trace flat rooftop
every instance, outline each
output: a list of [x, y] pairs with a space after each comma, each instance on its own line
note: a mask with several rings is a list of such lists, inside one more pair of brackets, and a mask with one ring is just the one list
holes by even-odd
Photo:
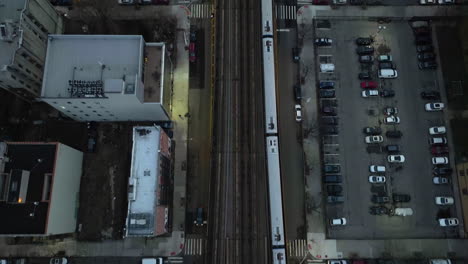
[[0, 69], [2, 69], [4, 65], [10, 65], [14, 56], [16, 50], [18, 46], [18, 42], [21, 36], [21, 32], [18, 32], [19, 22], [20, 17], [23, 9], [24, 9], [26, 0], [4, 0], [0, 2], [0, 23], [6, 23], [6, 33], [12, 41], [6, 41], [2, 38], [0, 41]]
[[126, 35], [49, 35], [45, 70], [43, 82], [42, 97], [62, 97], [66, 98], [70, 97], [69, 85], [69, 81], [74, 80], [86, 82], [110, 80], [125, 80], [125, 84], [135, 84], [141, 73], [142, 51], [144, 43], [142, 36]]

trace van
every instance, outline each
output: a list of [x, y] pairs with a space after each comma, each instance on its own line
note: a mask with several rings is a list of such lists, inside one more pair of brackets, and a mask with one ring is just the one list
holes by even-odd
[[320, 64], [320, 71], [323, 72], [334, 72], [335, 66], [336, 65], [332, 64], [328, 63], [330, 64]]
[[324, 177], [324, 183], [341, 183], [342, 181], [342, 176], [340, 175], [327, 175], [325, 176]]
[[378, 71], [378, 77], [381, 78], [385, 79], [390, 78], [397, 78], [398, 75], [396, 70], [392, 69], [382, 69]]
[[430, 138], [429, 140], [429, 144], [432, 145], [443, 145], [447, 144], [447, 138], [443, 137], [433, 137], [435, 138]]

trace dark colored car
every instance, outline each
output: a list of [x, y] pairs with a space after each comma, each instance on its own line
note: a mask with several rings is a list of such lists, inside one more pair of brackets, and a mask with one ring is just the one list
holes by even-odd
[[381, 204], [385, 203], [389, 203], [390, 202], [390, 198], [388, 196], [384, 196], [372, 195], [371, 200], [374, 203]]
[[328, 196], [327, 198], [327, 202], [330, 203], [343, 203], [344, 201], [344, 197], [342, 196]]
[[319, 97], [322, 98], [334, 98], [335, 96], [335, 90], [332, 90], [328, 89], [326, 90], [320, 90], [319, 93]]
[[383, 62], [379, 63], [379, 69], [396, 69], [396, 65], [392, 62]]
[[329, 38], [316, 38], [314, 43], [315, 43], [316, 46], [331, 46], [333, 41]]
[[367, 46], [372, 44], [373, 43], [373, 39], [368, 37], [360, 37], [356, 39], [356, 44], [359, 45]]
[[335, 107], [327, 106], [323, 106], [322, 108], [322, 112], [324, 115], [335, 116], [337, 115], [337, 108]]
[[342, 176], [340, 175], [326, 175], [323, 177], [324, 183], [341, 183], [342, 181]]
[[359, 56], [359, 62], [362, 63], [373, 63], [374, 59], [375, 58], [371, 55], [363, 55]]
[[196, 217], [194, 221], [194, 222], [197, 226], [201, 226], [203, 225], [205, 221], [204, 220], [204, 215], [203, 208], [197, 208], [196, 211]]
[[190, 28], [190, 42], [196, 42], [197, 38], [197, 31], [196, 27], [192, 26]]
[[386, 145], [385, 150], [389, 153], [396, 153], [400, 152], [400, 148], [399, 145]]
[[423, 52], [429, 52], [434, 50], [432, 49], [434, 49], [432, 45], [418, 45], [416, 48], [416, 49], [418, 53]]
[[338, 118], [336, 117], [322, 117], [322, 119], [321, 119], [323, 124], [330, 125], [338, 125]]
[[436, 175], [448, 175], [452, 174], [453, 170], [452, 168], [448, 167], [434, 167], [433, 170], [433, 174]]
[[301, 86], [299, 84], [295, 84], [297, 85], [294, 85], [294, 94], [295, 98], [297, 101], [301, 100], [302, 96], [301, 90]]
[[87, 134], [88, 138], [87, 145], [87, 151], [88, 153], [92, 153], [96, 152], [96, 147], [98, 135], [97, 127], [97, 123], [93, 121], [87, 123]]
[[430, 35], [419, 35], [415, 37], [415, 42], [417, 45], [430, 44], [432, 43], [432, 39]]
[[329, 81], [323, 81], [319, 82], [319, 88], [322, 89], [333, 89], [335, 85], [335, 82]]
[[311, 2], [315, 5], [327, 5], [329, 4], [329, 0], [314, 0]]
[[381, 93], [380, 91], [380, 96], [385, 97], [394, 97], [395, 95], [395, 91], [390, 89], [384, 89]]
[[383, 206], [373, 206], [369, 208], [369, 213], [372, 215], [382, 215], [387, 214], [389, 213], [389, 209]]
[[326, 188], [328, 195], [337, 195], [341, 193], [343, 189], [341, 185], [331, 184], [332, 185], [327, 185]]
[[382, 133], [382, 129], [379, 127], [366, 127], [363, 129], [363, 133], [364, 133], [368, 135], [380, 135]]
[[363, 5], [365, 2], [365, 0], [350, 0], [350, 4], [353, 5]]
[[321, 129], [322, 133], [328, 135], [335, 135], [339, 133], [338, 128], [337, 126], [323, 126]]
[[152, 0], [153, 4], [158, 5], [167, 5], [169, 4], [169, 0]]
[[449, 148], [446, 146], [432, 146], [431, 149], [431, 154], [433, 155], [444, 154], [449, 153]]
[[431, 52], [426, 52], [424, 53], [419, 53], [417, 56], [418, 60], [421, 61], [431, 61], [435, 60], [436, 56], [435, 57], [435, 53]]
[[372, 81], [364, 81], [360, 83], [360, 87], [364, 89], [374, 89], [378, 87], [378, 82]]
[[393, 194], [393, 200], [395, 203], [400, 202], [409, 202], [411, 199], [410, 195], [404, 194]]
[[297, 63], [297, 61], [298, 63], [300, 59], [299, 55], [300, 51], [299, 48], [294, 48], [293, 47], [292, 52], [293, 61]]
[[421, 96], [423, 99], [430, 100], [440, 100], [441, 97], [439, 92], [435, 91], [423, 91], [425, 92], [421, 92]]
[[357, 54], [361, 55], [368, 54], [372, 54], [374, 52], [374, 48], [371, 46], [359, 46], [356, 50]]
[[434, 61], [429, 61], [425, 62], [419, 62], [418, 66], [420, 70], [421, 69], [423, 70], [426, 69], [437, 69], [437, 63]]
[[324, 172], [327, 173], [339, 173], [341, 169], [340, 165], [324, 165]]
[[359, 72], [358, 78], [361, 80], [366, 80], [371, 79], [371, 72], [361, 72], [360, 74]]
[[387, 131], [386, 134], [387, 137], [392, 138], [400, 138], [404, 135], [403, 134], [401, 131], [397, 130], [390, 130], [392, 131]]

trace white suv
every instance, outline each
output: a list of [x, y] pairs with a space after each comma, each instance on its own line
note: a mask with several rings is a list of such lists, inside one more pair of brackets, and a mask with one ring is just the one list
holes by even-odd
[[299, 122], [303, 121], [302, 120], [302, 118], [301, 105], [297, 104], [295, 106], [296, 117], [296, 121]]
[[386, 169], [385, 166], [374, 165], [370, 165], [369, 167], [369, 171], [373, 173], [385, 173]]
[[433, 165], [448, 164], [449, 162], [447, 157], [433, 157], [432, 159], [432, 163]]

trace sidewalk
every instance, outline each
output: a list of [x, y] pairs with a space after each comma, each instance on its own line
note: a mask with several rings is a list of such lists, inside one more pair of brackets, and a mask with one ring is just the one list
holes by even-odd
[[[309, 252], [313, 259], [360, 258], [419, 258], [424, 257], [429, 258], [453, 256], [457, 258], [468, 258], [468, 239], [399, 239], [377, 240], [343, 240], [327, 239], [324, 212], [324, 205], [322, 201], [321, 172], [320, 140], [316, 133], [310, 132], [304, 139], [304, 149], [306, 164], [305, 176], [307, 183], [305, 187], [307, 210], [306, 220], [308, 228], [307, 235], [307, 244]], [[390, 17], [401, 19], [405, 17], [426, 16], [454, 16], [461, 15], [460, 8], [435, 6], [431, 8], [421, 7], [368, 7], [367, 11], [359, 7], [346, 6], [334, 10], [327, 6], [303, 6], [298, 11], [298, 36], [304, 36], [302, 43], [312, 43], [314, 36], [314, 19], [361, 19], [368, 20], [369, 18]], [[303, 102], [306, 119], [304, 123], [304, 130], [316, 131], [318, 127], [316, 88], [316, 61], [313, 45], [306, 45], [302, 47], [301, 60], [301, 73], [308, 67], [305, 81], [302, 87], [305, 102]]]

